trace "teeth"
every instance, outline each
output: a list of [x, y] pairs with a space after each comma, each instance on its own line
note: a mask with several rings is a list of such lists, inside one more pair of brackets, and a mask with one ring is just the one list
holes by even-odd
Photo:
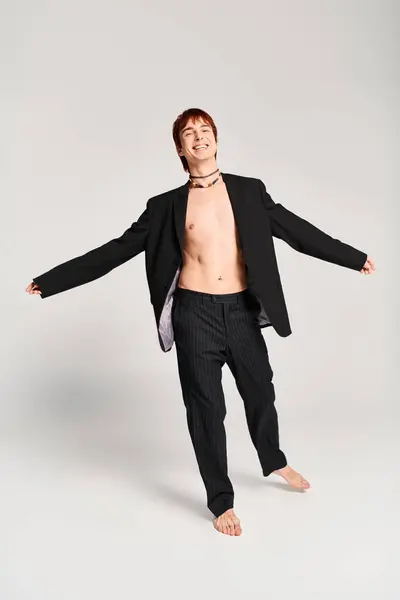
[[200, 145], [202, 146], [197, 146], [193, 148], [195, 149], [205, 148], [208, 146], [204, 145]]

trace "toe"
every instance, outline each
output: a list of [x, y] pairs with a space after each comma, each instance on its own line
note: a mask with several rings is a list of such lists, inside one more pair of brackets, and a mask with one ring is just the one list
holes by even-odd
[[218, 518], [214, 520], [214, 526], [217, 531], [222, 532], [221, 525], [221, 524]]
[[239, 519], [235, 519], [233, 522], [234, 528], [234, 535], [240, 535], [242, 531]]

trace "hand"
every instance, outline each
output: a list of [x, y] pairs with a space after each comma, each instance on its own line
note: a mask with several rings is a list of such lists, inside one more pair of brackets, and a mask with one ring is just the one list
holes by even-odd
[[27, 287], [25, 291], [29, 293], [30, 294], [41, 294], [41, 292], [38, 285], [33, 282], [27, 286]]
[[371, 257], [368, 256], [366, 261], [364, 265], [360, 271], [360, 273], [365, 274], [372, 274], [376, 269], [375, 265]]

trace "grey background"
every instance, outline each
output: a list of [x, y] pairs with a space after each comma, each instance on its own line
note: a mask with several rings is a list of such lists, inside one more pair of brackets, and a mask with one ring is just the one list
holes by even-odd
[[[229, 597], [318, 598], [398, 598], [395, 558], [399, 529], [395, 504], [399, 496], [398, 385], [395, 375], [398, 357], [398, 237], [398, 181], [396, 170], [399, 146], [398, 2], [377, 0], [212, 2], [34, 1], [1, 2], [2, 77], [1, 244], [2, 249], [0, 455], [0, 597], [4, 600], [77, 600], [91, 598]], [[372, 255], [378, 270], [370, 277], [298, 254], [278, 239], [275, 245], [294, 335], [282, 339], [270, 328], [263, 331], [273, 368], [282, 445], [290, 464], [309, 479], [313, 488], [305, 494], [293, 492], [275, 476], [264, 479], [246, 429], [243, 406], [228, 368], [223, 368], [230, 473], [236, 492], [236, 509], [245, 533], [235, 540], [214, 531], [188, 433], [178, 377], [175, 349], [166, 355], [160, 350], [145, 275], [143, 254], [95, 282], [44, 300], [24, 293], [31, 278], [120, 234], [140, 215], [148, 198], [187, 181], [171, 138], [172, 122], [183, 109], [196, 105], [210, 112], [219, 128], [219, 167], [224, 171], [262, 178], [274, 199], [332, 235]]]

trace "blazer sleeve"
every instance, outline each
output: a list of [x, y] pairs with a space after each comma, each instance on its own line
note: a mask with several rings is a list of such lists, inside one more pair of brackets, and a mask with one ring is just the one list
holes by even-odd
[[282, 239], [298, 252], [341, 266], [360, 271], [366, 262], [368, 254], [328, 235], [307, 221], [285, 208], [282, 204], [274, 202], [266, 189], [264, 182], [260, 180], [262, 200], [269, 217], [273, 236]]
[[38, 285], [41, 292], [42, 299], [100, 278], [115, 268], [142, 252], [145, 247], [150, 221], [150, 209], [148, 200], [145, 209], [137, 220], [119, 237], [115, 238], [100, 246], [55, 267], [44, 273], [33, 278], [32, 281]]

